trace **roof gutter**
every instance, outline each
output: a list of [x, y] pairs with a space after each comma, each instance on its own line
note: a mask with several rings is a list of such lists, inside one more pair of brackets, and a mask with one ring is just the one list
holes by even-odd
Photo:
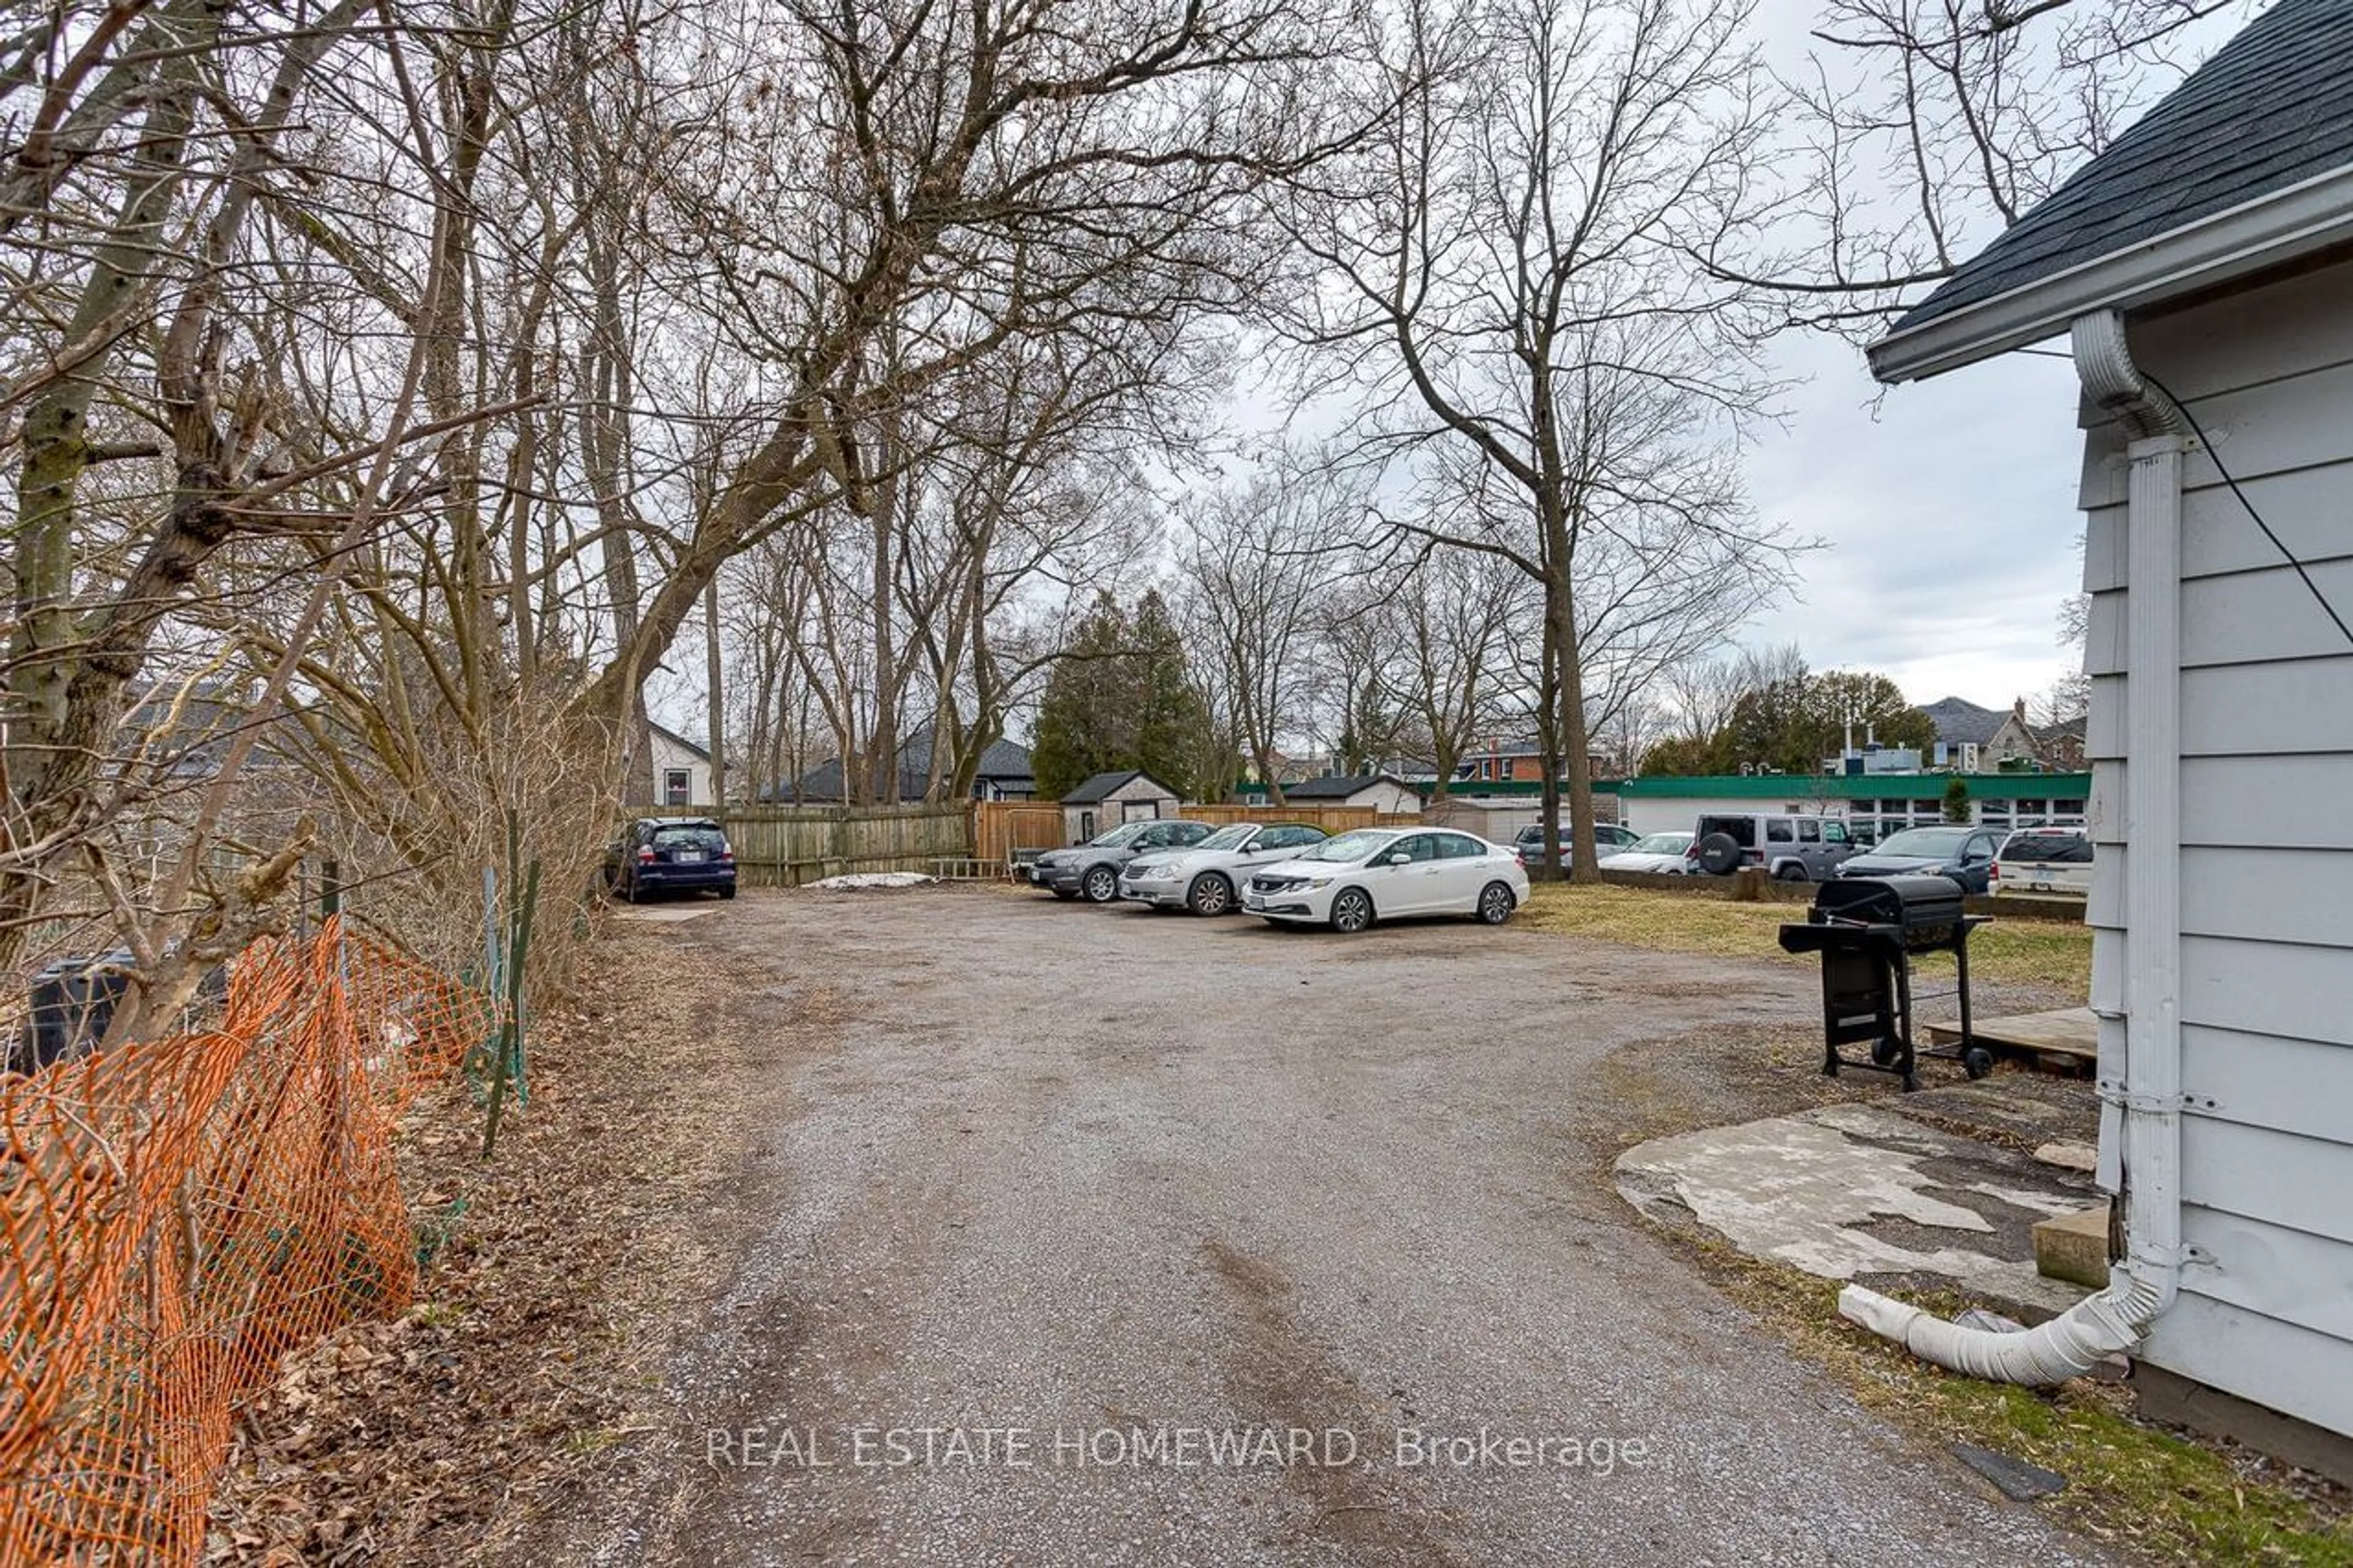
[[2275, 267], [2337, 244], [2353, 242], [2353, 164], [2263, 196], [1880, 340], [1866, 351], [1874, 378], [1887, 384], [1933, 376], [2057, 336], [2082, 316], [2103, 310], [2131, 310]]

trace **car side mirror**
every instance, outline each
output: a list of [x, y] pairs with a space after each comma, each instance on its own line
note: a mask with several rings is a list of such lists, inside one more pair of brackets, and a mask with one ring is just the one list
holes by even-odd
[[1392, 866], [1402, 866], [1409, 863], [1411, 858], [1407, 854], [1401, 851], [1391, 854], [1386, 858], [1386, 864]]

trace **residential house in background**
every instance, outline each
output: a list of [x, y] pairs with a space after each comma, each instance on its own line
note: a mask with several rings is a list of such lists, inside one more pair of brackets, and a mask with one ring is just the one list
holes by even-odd
[[1066, 839], [1072, 843], [1085, 842], [1127, 821], [1176, 816], [1182, 802], [1178, 794], [1140, 770], [1103, 773], [1091, 776], [1061, 798]]
[[1953, 695], [1936, 702], [1920, 705], [1920, 710], [1930, 719], [1936, 729], [1935, 749], [1926, 760], [1930, 766], [1965, 773], [1990, 771], [1992, 764], [1988, 759], [1989, 749], [2008, 717], [2002, 710], [1980, 706]]
[[[1022, 801], [1034, 799], [1037, 792], [1030, 757], [1025, 746], [1000, 738], [984, 750], [969, 798], [985, 801]], [[934, 755], [934, 730], [928, 723], [910, 732], [900, 743], [897, 763], [897, 800], [902, 803], [917, 803], [929, 799]], [[818, 765], [791, 784], [770, 792], [770, 799], [809, 805], [839, 805], [849, 800], [842, 762], [838, 757]]]
[[2080, 382], [2093, 776], [2093, 1008], [2099, 1018], [2100, 1179], [2121, 1206], [2126, 1268], [2171, 1301], [2149, 1323], [2133, 1381], [2154, 1414], [2216, 1426], [2353, 1480], [2353, 7], [2337, 0], [2280, 0], [2052, 195], [1960, 269], [1870, 351], [1874, 374], [1891, 384], [1942, 374], [2066, 334]]
[[[1492, 784], [1523, 784], [1533, 787], [1542, 785], [1544, 771], [1541, 750], [1530, 742], [1508, 744], [1493, 743], [1466, 751], [1457, 765], [1450, 789], [1462, 789], [1466, 793], [1477, 793], [1477, 786]], [[1609, 773], [1609, 759], [1600, 752], [1588, 752], [1591, 776], [1598, 779]]]
[[2084, 721], [2081, 717], [2048, 726], [2037, 726], [2028, 719], [2024, 699], [2020, 698], [1981, 753], [1990, 771], [2020, 767], [2042, 768], [2052, 771], [2080, 771], [2084, 765]]
[[654, 805], [664, 811], [715, 807], [711, 754], [705, 748], [658, 723], [650, 723], [649, 766]]

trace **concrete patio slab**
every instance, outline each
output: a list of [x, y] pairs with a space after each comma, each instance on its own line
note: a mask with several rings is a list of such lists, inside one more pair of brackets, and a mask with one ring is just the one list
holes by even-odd
[[[1750, 1255], [1788, 1264], [1821, 1278], [1956, 1288], [2034, 1320], [2066, 1309], [2088, 1292], [2037, 1274], [2032, 1233], [2036, 1222], [2081, 1211], [2099, 1195], [2084, 1174], [2042, 1163], [2008, 1141], [1966, 1136], [1928, 1121], [1946, 1109], [1963, 1125], [1987, 1109], [1975, 1085], [1902, 1098], [1903, 1113], [1869, 1104], [1848, 1104], [1655, 1140], [1630, 1150], [1616, 1162], [1617, 1184], [1629, 1202], [1651, 1219], [1672, 1225], [1697, 1222]], [[1941, 1093], [1962, 1097], [1951, 1108], [1925, 1104]]]

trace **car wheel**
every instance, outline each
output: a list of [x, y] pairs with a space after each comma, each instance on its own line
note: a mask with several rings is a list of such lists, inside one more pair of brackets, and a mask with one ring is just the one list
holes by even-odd
[[1233, 906], [1233, 889], [1227, 879], [1219, 873], [1204, 873], [1194, 880], [1187, 891], [1187, 905], [1194, 914], [1206, 917], [1219, 916], [1229, 911]]
[[1082, 890], [1089, 900], [1099, 904], [1111, 902], [1117, 895], [1117, 873], [1109, 865], [1097, 865], [1087, 871], [1082, 878]]
[[736, 887], [733, 885], [723, 886], [719, 890], [722, 900], [732, 900], [735, 898], [737, 890]]
[[1786, 862], [1775, 868], [1774, 880], [1795, 883], [1806, 883], [1811, 879], [1806, 868], [1802, 864], [1795, 862]]
[[1336, 931], [1345, 933], [1359, 932], [1372, 923], [1375, 912], [1370, 897], [1360, 889], [1351, 888], [1343, 889], [1335, 899], [1329, 917], [1331, 926]]
[[1476, 908], [1477, 916], [1484, 924], [1500, 925], [1508, 921], [1515, 909], [1517, 900], [1506, 884], [1498, 881], [1489, 883], [1481, 892]]

